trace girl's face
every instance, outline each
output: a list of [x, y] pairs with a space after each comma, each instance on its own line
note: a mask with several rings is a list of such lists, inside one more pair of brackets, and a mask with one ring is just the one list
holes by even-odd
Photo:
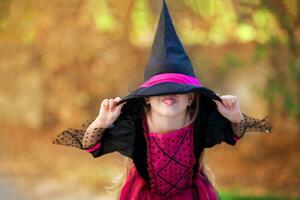
[[187, 93], [185, 94], [173, 94], [157, 96], [145, 97], [145, 101], [147, 105], [150, 103], [152, 113], [153, 112], [155, 112], [160, 115], [167, 116], [175, 116], [179, 114], [185, 113], [187, 109], [187, 105], [188, 106], [192, 104], [194, 97], [194, 93]]

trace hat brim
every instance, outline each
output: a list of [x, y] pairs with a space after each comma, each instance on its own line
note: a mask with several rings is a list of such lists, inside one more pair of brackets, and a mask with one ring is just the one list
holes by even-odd
[[131, 92], [127, 95], [121, 98], [121, 100], [116, 104], [118, 105], [124, 102], [129, 100], [134, 99], [152, 96], [157, 96], [171, 94], [183, 94], [192, 92], [196, 92], [200, 94], [209, 98], [216, 99], [220, 99], [216, 93], [208, 88], [203, 86], [198, 86], [185, 84], [181, 84], [170, 82], [163, 82], [165, 83], [161, 83], [145, 88], [139, 88]]

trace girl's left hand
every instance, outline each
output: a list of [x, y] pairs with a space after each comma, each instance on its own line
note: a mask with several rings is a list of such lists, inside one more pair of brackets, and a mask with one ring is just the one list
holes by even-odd
[[[238, 101], [236, 96], [230, 95], [224, 95], [220, 97], [222, 99], [223, 105], [221, 102], [214, 100], [212, 100], [216, 103], [218, 111], [225, 117], [232, 122], [237, 123], [241, 121], [244, 117], [241, 112], [239, 106]], [[217, 95], [219, 96], [218, 93]]]

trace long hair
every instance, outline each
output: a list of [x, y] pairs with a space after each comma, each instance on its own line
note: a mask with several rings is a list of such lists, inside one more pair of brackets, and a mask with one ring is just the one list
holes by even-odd
[[[134, 164], [131, 158], [125, 157], [124, 160], [124, 169], [120, 176], [115, 177], [112, 181], [112, 182], [111, 186], [107, 186], [105, 187], [106, 191], [111, 192], [119, 191], [118, 192], [118, 196], [120, 193], [121, 189], [125, 183], [126, 178], [129, 176], [130, 170], [133, 166]], [[197, 117], [200, 107], [201, 98], [199, 94], [195, 92], [194, 91], [195, 96], [193, 101], [191, 105], [187, 108], [187, 111], [190, 116], [190, 120], [188, 124], [189, 125], [195, 121]], [[199, 163], [199, 167], [201, 167], [202, 165], [203, 171], [207, 176], [212, 185], [215, 186], [215, 177], [214, 175], [206, 163], [205, 156], [205, 149], [203, 149], [200, 156]], [[146, 105], [145, 101], [143, 101], [143, 109], [146, 114], [150, 111], [151, 107], [150, 105]]]

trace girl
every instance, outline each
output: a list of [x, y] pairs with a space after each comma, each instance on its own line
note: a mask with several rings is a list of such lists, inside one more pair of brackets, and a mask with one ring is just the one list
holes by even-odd
[[248, 131], [270, 132], [272, 127], [267, 117], [261, 120], [250, 117], [240, 111], [237, 98], [232, 95], [226, 95], [220, 96], [200, 83], [195, 74], [191, 63], [174, 29], [165, 1], [163, 1], [163, 6], [148, 65], [145, 70], [144, 81], [140, 87], [122, 98], [118, 97], [114, 99], [104, 99], [101, 103], [99, 114], [93, 122], [87, 121], [81, 129], [67, 129], [52, 139], [52, 143], [77, 147], [90, 153], [95, 158], [111, 152], [117, 151], [121, 154], [129, 158], [132, 162], [125, 181], [119, 193], [119, 199], [124, 200], [142, 199], [157, 200], [170, 199], [174, 200], [179, 199], [219, 199], [219, 196], [213, 185], [213, 181], [208, 179], [203, 157], [205, 148], [210, 148], [222, 142], [233, 145]]

